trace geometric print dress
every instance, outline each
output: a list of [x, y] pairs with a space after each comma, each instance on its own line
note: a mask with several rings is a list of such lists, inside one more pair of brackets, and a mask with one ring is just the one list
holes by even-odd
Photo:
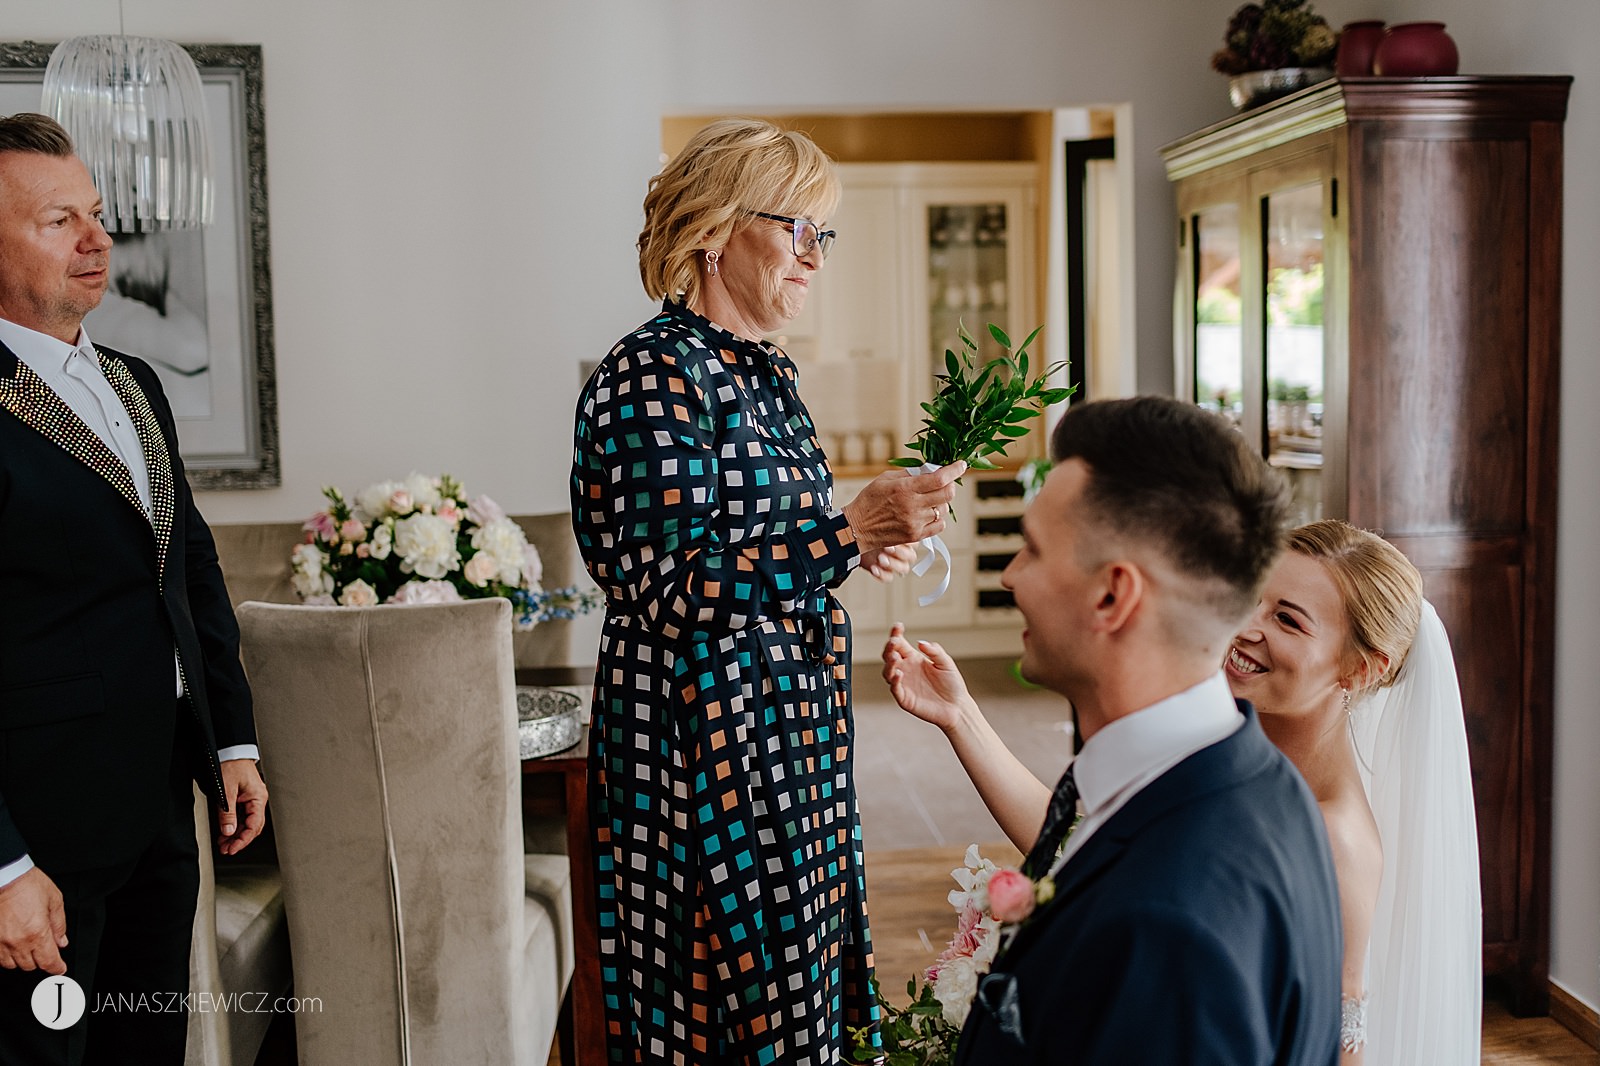
[[601, 966], [610, 1062], [819, 1066], [849, 1061], [852, 1028], [877, 1027], [859, 820], [851, 770], [850, 631], [847, 616], [830, 591], [860, 563], [852, 532], [833, 506], [831, 473], [796, 389], [795, 365], [776, 347], [743, 340], [669, 299], [660, 315], [620, 342], [600, 364], [578, 399], [571, 494], [574, 531], [588, 571], [607, 599], [589, 738], [589, 804], [597, 867]]

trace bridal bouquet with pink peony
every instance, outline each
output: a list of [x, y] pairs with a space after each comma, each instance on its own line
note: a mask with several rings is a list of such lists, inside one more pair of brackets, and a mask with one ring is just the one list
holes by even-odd
[[1016, 869], [1002, 868], [982, 856], [976, 843], [965, 852], [964, 866], [951, 871], [958, 886], [947, 896], [958, 915], [956, 934], [925, 974], [919, 990], [915, 976], [906, 985], [911, 1004], [903, 1008], [886, 1001], [879, 990], [881, 1052], [873, 1046], [868, 1029], [853, 1030], [853, 1061], [866, 1064], [884, 1056], [889, 1066], [948, 1066], [954, 1061], [957, 1039], [974, 1002], [980, 979], [987, 974], [1005, 937], [1054, 896], [1054, 881], [1048, 877], [1036, 883]]
[[324, 487], [327, 506], [305, 522], [306, 541], [295, 548], [291, 557], [293, 587], [306, 603], [349, 606], [455, 602], [473, 598], [504, 597], [512, 600], [518, 629], [594, 609], [600, 596], [571, 587], [543, 590], [541, 557], [517, 524], [488, 496], [469, 497], [461, 484], [448, 475], [432, 478], [414, 472], [402, 481], [377, 482], [348, 499], [335, 487]]

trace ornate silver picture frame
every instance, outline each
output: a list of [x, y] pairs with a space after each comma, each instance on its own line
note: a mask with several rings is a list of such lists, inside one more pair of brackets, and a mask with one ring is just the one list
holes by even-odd
[[[181, 454], [194, 490], [270, 488], [280, 485], [279, 450], [269, 246], [261, 46], [252, 45], [184, 45], [200, 70], [211, 130], [216, 211], [215, 222], [201, 230], [113, 235], [112, 286], [101, 306], [84, 321], [94, 341], [144, 359], [156, 369], [177, 417]], [[0, 114], [40, 110], [43, 76], [53, 43], [0, 43]]]

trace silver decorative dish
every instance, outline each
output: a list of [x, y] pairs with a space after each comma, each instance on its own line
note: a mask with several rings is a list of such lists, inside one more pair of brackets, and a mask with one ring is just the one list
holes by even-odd
[[1319, 67], [1315, 68], [1292, 67], [1247, 72], [1230, 78], [1229, 85], [1230, 100], [1236, 108], [1242, 110], [1255, 107], [1332, 78], [1335, 72], [1330, 68]]
[[553, 688], [518, 686], [516, 692], [518, 714], [519, 754], [521, 759], [535, 758], [566, 750], [579, 742], [583, 731], [582, 700], [577, 694]]

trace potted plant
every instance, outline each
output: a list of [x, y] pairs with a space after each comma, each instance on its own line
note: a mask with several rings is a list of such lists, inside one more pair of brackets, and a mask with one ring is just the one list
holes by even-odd
[[1230, 76], [1230, 96], [1235, 106], [1242, 109], [1259, 105], [1333, 76], [1332, 64], [1338, 43], [1338, 35], [1320, 15], [1316, 14], [1306, 0], [1264, 0], [1239, 7], [1230, 20], [1224, 36], [1224, 47], [1212, 55], [1212, 67], [1219, 72]]

